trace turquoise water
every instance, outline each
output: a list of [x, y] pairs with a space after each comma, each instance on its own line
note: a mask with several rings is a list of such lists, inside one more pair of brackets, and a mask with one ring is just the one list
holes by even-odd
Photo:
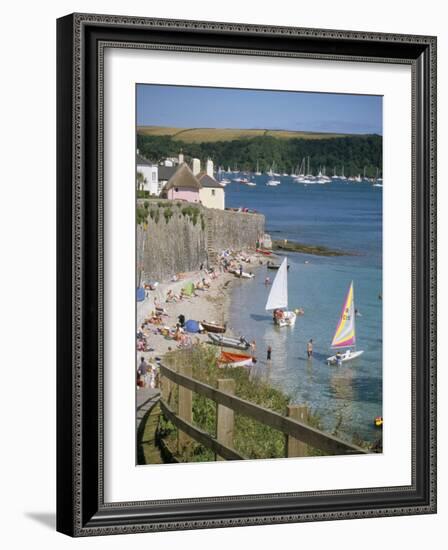
[[[382, 189], [373, 187], [369, 184], [356, 184], [334, 181], [325, 185], [305, 185], [294, 183], [291, 178], [281, 177], [282, 184], [277, 187], [265, 187], [266, 176], [255, 177], [258, 187], [250, 187], [236, 183], [226, 186], [226, 206], [252, 208], [266, 215], [266, 231], [275, 239], [286, 238], [308, 244], [319, 244], [350, 251], [357, 255], [337, 257], [322, 257], [293, 253], [287, 254], [290, 267], [288, 280], [290, 308], [303, 307], [306, 315], [298, 318], [294, 328], [275, 328], [270, 315], [264, 308], [269, 290], [264, 284], [265, 276], [275, 277], [275, 273], [263, 267], [257, 270], [255, 279], [235, 282], [230, 322], [233, 331], [256, 341], [259, 364], [257, 371], [290, 394], [296, 403], [306, 403], [319, 415], [324, 429], [332, 431], [337, 427], [340, 435], [358, 436], [371, 441], [378, 439], [379, 433], [373, 426], [374, 417], [382, 414], [382, 301], [378, 298], [382, 291]], [[324, 360], [331, 354], [330, 344], [340, 313], [345, 295], [352, 280], [354, 281], [356, 307], [361, 315], [357, 319], [357, 349], [364, 350], [364, 354], [353, 362], [338, 368], [328, 366]], [[314, 357], [309, 361], [306, 356], [306, 343], [311, 337], [314, 343]], [[272, 366], [268, 369], [265, 361], [267, 345], [272, 346]]]

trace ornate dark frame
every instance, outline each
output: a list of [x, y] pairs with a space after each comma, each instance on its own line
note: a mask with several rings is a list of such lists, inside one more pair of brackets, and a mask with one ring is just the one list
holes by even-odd
[[[73, 14], [58, 20], [57, 25], [57, 139], [58, 318], [57, 479], [57, 530], [72, 536], [81, 536], [219, 527], [432, 513], [436, 512], [436, 37], [176, 20], [85, 14]], [[103, 224], [102, 135], [103, 53], [105, 47], [139, 48], [274, 56], [408, 64], [412, 67], [412, 116], [413, 134], [412, 157], [412, 310], [412, 373], [413, 457], [412, 482], [411, 486], [368, 489], [255, 495], [158, 501], [106, 503], [103, 496], [102, 395], [102, 282]]]

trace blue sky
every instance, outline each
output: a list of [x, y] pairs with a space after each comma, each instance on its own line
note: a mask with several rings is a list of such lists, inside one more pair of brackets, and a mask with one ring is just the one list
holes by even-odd
[[276, 129], [347, 133], [373, 133], [382, 134], [382, 96], [377, 96], [298, 92], [286, 92], [255, 90], [241, 90], [221, 88], [205, 88], [138, 84], [137, 89], [137, 125], [195, 128], [211, 127], [209, 128]]

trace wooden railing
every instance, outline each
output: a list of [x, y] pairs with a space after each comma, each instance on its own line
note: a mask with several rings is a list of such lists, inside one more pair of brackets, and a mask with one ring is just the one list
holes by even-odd
[[[306, 456], [308, 447], [312, 447], [330, 455], [353, 454], [365, 454], [367, 451], [357, 446], [307, 425], [307, 407], [295, 405], [288, 406], [288, 417], [235, 396], [235, 381], [231, 379], [218, 379], [218, 389], [192, 378], [192, 365], [183, 365], [178, 372], [166, 366], [161, 365], [161, 397], [160, 404], [163, 415], [174, 424], [178, 430], [178, 452], [187, 447], [191, 438], [216, 454], [218, 459], [237, 460], [246, 458], [233, 448], [234, 413], [244, 415], [283, 433], [287, 437], [285, 456], [290, 457]], [[193, 424], [192, 411], [192, 391], [215, 402], [217, 406], [216, 438]], [[177, 413], [172, 409], [171, 402], [175, 387], [178, 386]]]

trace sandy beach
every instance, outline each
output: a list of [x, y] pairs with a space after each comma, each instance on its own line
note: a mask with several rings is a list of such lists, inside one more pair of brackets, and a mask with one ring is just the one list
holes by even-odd
[[[175, 328], [179, 315], [183, 315], [188, 320], [215, 322], [219, 324], [227, 323], [226, 336], [241, 336], [232, 332], [232, 328], [229, 324], [229, 311], [232, 288], [235, 283], [248, 285], [253, 284], [253, 280], [246, 280], [242, 282], [233, 274], [217, 268], [214, 279], [205, 271], [199, 271], [183, 273], [180, 280], [160, 283], [155, 290], [148, 290], [144, 301], [137, 303], [137, 331], [140, 330], [146, 319], [151, 318], [155, 310], [156, 305], [163, 308], [162, 325], [146, 324], [142, 331], [146, 338], [147, 346], [154, 351], [137, 351], [137, 364], [141, 357], [154, 364], [156, 358], [160, 358], [169, 351], [178, 349], [178, 344], [174, 339], [163, 336], [159, 331], [160, 327]], [[167, 295], [170, 291], [177, 296], [181, 295], [181, 290], [191, 283], [198, 284], [203, 278], [210, 287], [203, 290], [196, 290], [196, 295], [184, 297], [180, 300], [167, 302]], [[266, 257], [252, 251], [240, 254], [251, 261], [241, 262], [245, 271], [252, 271], [267, 263]], [[193, 343], [210, 342], [207, 333], [197, 333], [189, 335]], [[239, 257], [234, 253], [233, 258]]]

